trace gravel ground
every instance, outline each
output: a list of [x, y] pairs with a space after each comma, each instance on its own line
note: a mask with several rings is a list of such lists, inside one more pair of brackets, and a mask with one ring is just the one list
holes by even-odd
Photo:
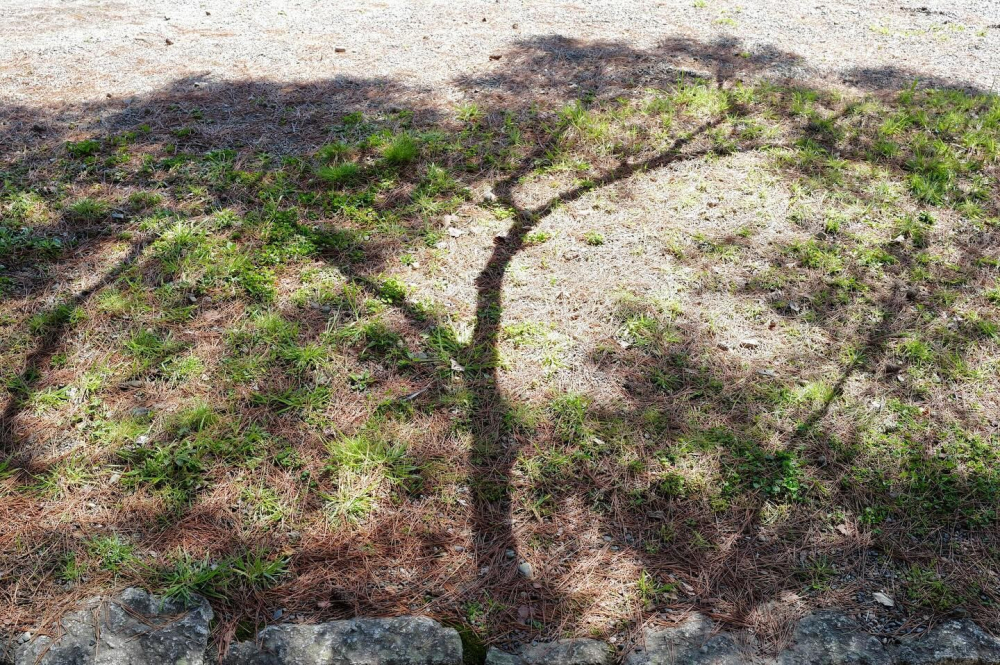
[[3, 0], [0, 4], [0, 101], [21, 106], [118, 99], [215, 81], [245, 80], [296, 83], [343, 78], [390, 81], [446, 100], [479, 92], [478, 82], [498, 73], [509, 74], [509, 62], [536, 48], [552, 58], [595, 44], [604, 50], [579, 52], [604, 58], [623, 52], [640, 53], [658, 64], [711, 72], [721, 63], [743, 63], [755, 69], [871, 87], [907, 84], [917, 77], [932, 84], [994, 90], [1000, 86], [1000, 3], [988, 0], [835, 2], [764, 0], [741, 4], [720, 0], [469, 1], [427, 0], [422, 2], [351, 0], [332, 2], [266, 2], [259, 0], [204, 0], [200, 2], [73, 0]]

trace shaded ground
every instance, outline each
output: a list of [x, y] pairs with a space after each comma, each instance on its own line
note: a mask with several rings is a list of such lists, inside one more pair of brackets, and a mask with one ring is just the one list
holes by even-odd
[[[13, 631], [96, 590], [136, 584], [175, 595], [207, 593], [221, 618], [215, 636], [223, 644], [270, 621], [422, 612], [463, 627], [471, 642], [589, 633], [626, 643], [640, 626], [696, 608], [778, 643], [791, 619], [818, 605], [854, 606], [873, 632], [892, 636], [960, 612], [996, 628], [997, 170], [1000, 105], [992, 95], [911, 89], [867, 93], [823, 84], [757, 81], [757, 75], [800, 71], [811, 58], [777, 46], [673, 37], [652, 44], [546, 36], [519, 39], [486, 68], [454, 71], [440, 87], [381, 69], [308, 80], [215, 81], [170, 75], [125, 106], [116, 99], [57, 105], [15, 98], [3, 108], [2, 340], [4, 355], [1, 622]], [[892, 609], [878, 604], [874, 591], [894, 597]]]

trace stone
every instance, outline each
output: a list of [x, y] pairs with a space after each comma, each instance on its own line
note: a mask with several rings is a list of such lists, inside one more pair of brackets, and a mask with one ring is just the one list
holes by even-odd
[[427, 617], [404, 616], [384, 619], [354, 619], [314, 625], [298, 625], [290, 624], [267, 627], [258, 634], [256, 642], [245, 642], [234, 645], [223, 661], [224, 665], [462, 665], [462, 643], [456, 630], [444, 627]]
[[523, 662], [519, 656], [502, 651], [491, 646], [486, 653], [485, 665], [523, 665]]
[[534, 573], [532, 565], [528, 562], [523, 562], [518, 565], [518, 570], [521, 575], [527, 579], [533, 579]]
[[1000, 664], [1000, 640], [986, 633], [970, 620], [949, 620], [937, 626], [920, 639], [908, 639], [903, 641], [896, 651], [896, 662], [900, 665], [988, 665]]
[[742, 665], [749, 662], [729, 633], [716, 633], [716, 628], [713, 621], [704, 615], [694, 614], [676, 626], [647, 628], [644, 632], [644, 643], [642, 649], [638, 649], [627, 657], [625, 661], [626, 665], [671, 665], [683, 663], [687, 665]]
[[880, 604], [886, 607], [893, 607], [895, 604], [892, 598], [885, 594], [880, 592], [874, 592], [872, 595], [874, 600]]
[[542, 643], [524, 646], [519, 651], [518, 655], [525, 665], [611, 665], [614, 661], [614, 654], [608, 645], [602, 641], [586, 638], [577, 638], [573, 639], [563, 639], [548, 643]]
[[516, 654], [507, 653], [494, 648], [487, 650], [486, 665], [612, 665], [615, 659], [613, 650], [604, 642], [587, 638], [576, 638], [574, 639], [563, 639], [552, 642], [527, 645], [521, 647]]
[[[1000, 665], [1000, 641], [967, 619], [952, 619], [934, 628], [926, 636], [904, 638], [898, 646], [884, 646], [882, 641], [864, 632], [855, 620], [838, 611], [824, 610], [808, 615], [797, 624], [788, 647], [774, 658], [749, 652], [751, 643], [730, 632], [721, 632], [710, 618], [696, 613], [675, 626], [646, 628], [642, 645], [625, 658], [625, 665], [861, 665]], [[206, 601], [198, 596], [190, 603], [158, 597], [137, 589], [127, 589], [115, 598], [90, 598], [51, 629], [0, 638], [0, 661], [21, 665], [203, 665], [210, 660], [207, 651], [212, 610]], [[316, 625], [277, 624], [260, 631], [256, 641], [234, 644], [221, 665], [462, 665], [462, 642], [457, 632], [425, 617], [398, 617], [385, 619], [356, 619]], [[511, 654], [491, 647], [485, 656], [486, 665], [612, 665], [617, 658], [613, 647], [602, 641], [582, 638], [524, 645]], [[522, 619], [530, 614], [530, 608], [523, 606]]]
[[842, 613], [835, 611], [820, 611], [806, 616], [796, 625], [791, 644], [777, 658], [778, 665], [891, 665], [894, 661], [878, 638], [864, 632], [857, 622]]
[[187, 605], [179, 600], [162, 598], [130, 587], [112, 599], [97, 597], [83, 602], [81, 608], [64, 616], [58, 626], [16, 647], [13, 665], [203, 665], [213, 614], [207, 601], [199, 597]]

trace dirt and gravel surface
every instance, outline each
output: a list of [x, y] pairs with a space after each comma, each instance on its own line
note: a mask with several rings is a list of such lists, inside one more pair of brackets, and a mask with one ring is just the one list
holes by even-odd
[[[531, 118], [531, 109], [627, 88], [666, 87], [686, 71], [724, 80], [762, 75], [809, 84], [824, 93], [837, 86], [896, 91], [916, 80], [931, 86], [1000, 92], [1000, 2], [905, 0], [866, 2], [671, 0], [467, 2], [346, 2], [0, 0], [0, 168], [9, 157], [37, 191], [54, 199], [127, 201], [135, 180], [104, 154], [93, 179], [49, 181], [45, 168], [66, 154], [65, 142], [96, 138], [110, 149], [114, 138], [132, 134], [131, 160], [163, 163], [177, 145], [194, 156], [240, 147], [240, 169], [273, 144], [308, 161], [330, 137], [333, 106], [451, 109], [446, 118], [422, 118], [418, 126], [460, 137], [455, 108], [474, 100], [487, 117]], [[553, 323], [534, 357], [522, 350], [499, 384], [514, 397], [548, 398], [550, 387], [589, 395], [611, 420], [639, 418], [624, 408], [641, 360], [603, 361], [607, 348], [618, 348], [620, 320], [608, 318], [621, 292], [662, 295], [685, 306], [691, 349], [704, 347], [714, 369], [703, 377], [686, 367], [692, 381], [724, 376], [742, 407], [744, 385], [800, 377], [802, 387], [842, 373], [834, 347], [845, 334], [841, 321], [808, 321], [797, 316], [802, 300], [775, 307], [796, 339], [790, 344], [749, 280], [796, 267], [786, 246], [828, 257], [803, 228], [789, 223], [801, 173], [759, 150], [738, 150], [718, 160], [702, 144], [679, 139], [665, 155], [625, 169], [605, 158], [596, 192], [571, 169], [519, 182], [520, 170], [505, 180], [510, 203], [535, 212], [540, 236], [499, 252], [511, 223], [494, 209], [504, 190], [488, 170], [470, 177], [471, 199], [441, 222], [441, 238], [397, 265], [416, 301], [433, 300], [448, 311], [460, 339], [475, 341], [478, 322], [500, 290], [479, 278], [502, 273], [506, 321]], [[868, 606], [858, 620], [876, 635], [923, 631], [929, 616], [875, 606], [870, 590], [888, 589], [907, 573], [846, 520], [820, 524], [811, 513], [794, 526], [778, 506], [765, 504], [761, 521], [725, 522], [704, 502], [683, 544], [700, 557], [671, 559], [668, 587], [647, 592], [711, 610], [716, 619], [758, 629], [791, 625], [814, 601], [782, 593], [790, 570], [806, 569], [805, 551], [855, 553], [850, 574], [837, 574], [821, 603]], [[396, 537], [425, 514], [416, 502], [370, 526], [371, 541], [386, 544], [373, 556], [357, 547], [355, 532], [294, 534], [297, 575], [279, 598], [246, 610], [257, 622], [361, 612], [378, 616], [424, 610], [474, 620], [484, 607], [465, 602], [469, 588], [489, 588], [476, 558], [477, 517], [458, 491], [433, 540]], [[621, 618], [637, 580], [668, 555], [641, 551], [626, 526], [588, 512], [604, 498], [569, 495], [554, 521], [522, 513], [493, 540], [517, 539], [525, 552], [495, 548], [496, 589], [504, 598], [504, 627], [487, 635], [490, 640], [523, 638], [542, 625], [549, 635], [596, 630], [620, 646], [641, 627]], [[100, 238], [47, 272], [15, 274], [17, 285], [32, 283], [5, 305], [24, 320], [69, 293], [80, 303], [114, 280], [125, 250]], [[29, 495], [8, 506], [9, 542], [31, 542], [33, 519], [65, 543], [78, 541], [77, 521], [100, 533], [125, 530], [148, 516], [113, 498], [105, 506], [84, 487], [64, 514]], [[234, 504], [234, 483], [218, 487], [188, 519], [139, 542], [153, 554], [194, 543], [209, 550], [248, 546], [221, 515]], [[941, 530], [920, 545], [962, 554], [953, 579], [967, 577], [970, 562], [991, 578], [995, 540]], [[431, 459], [463, 459], [470, 441], [451, 435], [450, 414], [418, 423]], [[68, 607], [69, 586], [33, 596], [24, 584], [6, 597], [10, 626], [28, 625], [28, 604]], [[218, 357], [222, 319], [240, 314], [213, 308], [187, 330], [206, 359]], [[835, 389], [882, 412], [879, 376], [858, 378], [849, 363]], [[177, 210], [202, 218], [210, 208], [195, 179], [163, 188]], [[18, 429], [41, 433], [54, 460], [73, 444], [54, 426], [46, 431], [34, 414], [8, 409]], [[753, 408], [723, 412], [699, 391], [695, 404], [709, 407], [704, 423], [756, 416], [758, 394], [745, 393]], [[345, 383], [337, 417], [360, 422], [363, 396]], [[947, 241], [968, 235], [953, 211], [942, 210], [934, 234]], [[409, 202], [416, 184], [405, 179], [374, 204], [390, 210]], [[971, 617], [990, 627], [998, 625], [995, 602], [976, 596]], [[517, 576], [511, 560], [535, 552], [538, 574]], [[219, 630], [222, 645], [234, 639], [241, 615], [231, 610]], [[644, 524], [664, 519], [662, 511], [638, 514], [623, 502], [612, 507]], [[168, 403], [176, 390], [161, 381], [148, 403]], [[46, 343], [26, 361], [43, 367], [57, 347]], [[996, 392], [974, 395], [977, 409], [996, 412]], [[118, 396], [123, 414], [141, 407], [126, 386]], [[809, 209], [839, 211], [822, 190]], [[501, 405], [501, 393], [490, 386], [476, 400]], [[970, 409], [969, 430], [982, 434], [986, 421]], [[774, 140], [778, 149], [794, 145], [797, 135], [789, 130]], [[878, 174], [867, 156], [855, 159], [858, 173]], [[344, 606], [316, 598], [346, 588]], [[825, 558], [815, 559], [819, 578], [834, 577]], [[986, 290], [986, 271], [969, 271], [977, 289]], [[951, 402], [943, 399], [931, 409], [942, 423]], [[423, 395], [403, 377], [400, 395]], [[889, 388], [906, 389], [895, 367]], [[899, 317], [899, 335], [919, 320]], [[480, 335], [496, 348], [498, 331]], [[884, 181], [884, 198], [900, 183]], [[374, 241], [367, 256], [381, 256]]]
[[995, 90], [1000, 82], [1000, 3], [987, 1], [935, 2], [928, 0], [897, 0], [872, 2], [672, 0], [510, 2], [433, 0], [423, 1], [276, 2], [215, 0], [198, 2], [109, 2], [101, 0], [6, 0], [0, 4], [0, 100], [27, 106], [118, 98], [223, 80], [244, 80], [292, 83], [336, 79], [382, 80], [447, 98], [479, 92], [475, 83], [493, 71], [507, 71], [505, 60], [545, 43], [555, 56], [573, 57], [573, 48], [617, 45], [647, 53], [649, 66], [671, 65], [711, 72], [723, 60], [747, 60], [779, 75], [814, 76], [867, 86], [899, 85], [917, 78], [940, 84]]

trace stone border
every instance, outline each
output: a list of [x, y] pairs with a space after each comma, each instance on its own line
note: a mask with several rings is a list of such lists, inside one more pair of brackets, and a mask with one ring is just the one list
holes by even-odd
[[[738, 634], [720, 629], [710, 618], [696, 613], [675, 626], [646, 628], [642, 647], [621, 655], [605, 642], [585, 638], [524, 645], [512, 654], [491, 647], [486, 656], [486, 665], [612, 665], [621, 658], [630, 665], [1000, 665], [1000, 641], [968, 620], [950, 620], [920, 638], [910, 636], [891, 646], [862, 631], [858, 623], [841, 612], [825, 610], [808, 615], [796, 624], [789, 646], [775, 657], [756, 654]], [[14, 649], [14, 665], [204, 665], [215, 660], [206, 654], [212, 610], [201, 597], [188, 604], [151, 595], [139, 589], [127, 589], [114, 599], [92, 598], [64, 617], [50, 634], [20, 636]], [[221, 665], [463, 665], [463, 648], [458, 632], [425, 616], [376, 619], [356, 619], [311, 625], [286, 624], [267, 627], [259, 633], [256, 640], [234, 644]]]
[[114, 665], [132, 665], [166, 663], [173, 665], [204, 665], [213, 612], [207, 601], [200, 597], [189, 603], [153, 596], [139, 589], [129, 588], [113, 599], [93, 598], [83, 602], [80, 609], [68, 614], [46, 634], [33, 635], [25, 633], [16, 640], [13, 662], [18, 665], [50, 664], [69, 665], [83, 665], [87, 663]]

